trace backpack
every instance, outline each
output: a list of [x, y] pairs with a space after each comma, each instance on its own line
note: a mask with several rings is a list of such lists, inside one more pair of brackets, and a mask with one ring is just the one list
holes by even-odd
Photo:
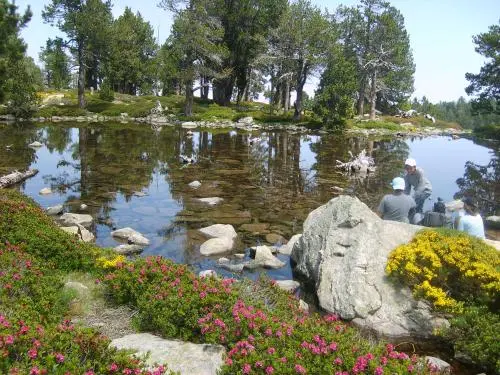
[[428, 211], [424, 214], [424, 217], [421, 223], [421, 225], [428, 227], [446, 227], [451, 228], [452, 226], [451, 218], [449, 218], [445, 213]]

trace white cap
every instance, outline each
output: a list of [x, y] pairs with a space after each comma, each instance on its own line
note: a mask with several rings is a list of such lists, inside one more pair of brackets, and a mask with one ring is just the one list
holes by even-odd
[[397, 177], [393, 179], [391, 184], [394, 190], [404, 190], [405, 188], [405, 181], [404, 179], [400, 177]]
[[406, 158], [405, 165], [409, 166], [414, 167], [416, 166], [416, 162], [415, 159], [412, 158], [408, 158], [407, 160]]

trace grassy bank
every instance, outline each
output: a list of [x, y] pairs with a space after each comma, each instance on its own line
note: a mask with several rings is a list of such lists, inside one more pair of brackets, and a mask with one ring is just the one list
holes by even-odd
[[[184, 96], [171, 95], [166, 97], [146, 96], [133, 96], [115, 93], [115, 97], [112, 102], [101, 100], [98, 94], [91, 95], [89, 92], [86, 96], [88, 103], [86, 110], [78, 108], [76, 92], [72, 89], [60, 92], [46, 92], [42, 94], [43, 105], [35, 115], [35, 117], [68, 116], [82, 116], [96, 114], [104, 116], [119, 116], [125, 113], [130, 117], [146, 117], [159, 101], [164, 109], [163, 115], [169, 116], [182, 121], [218, 121], [222, 120], [237, 121], [244, 117], [252, 117], [256, 122], [266, 124], [290, 124], [301, 125], [314, 128], [320, 128], [322, 124], [321, 120], [308, 110], [300, 121], [293, 121], [293, 110], [286, 112], [273, 112], [268, 104], [256, 102], [246, 102], [225, 107], [217, 105], [211, 100], [194, 99], [193, 116], [187, 118], [182, 114], [184, 101]], [[435, 124], [422, 116], [406, 119], [390, 116], [382, 116], [375, 121], [352, 119], [348, 120], [346, 125], [348, 129], [382, 129], [395, 132], [402, 131], [416, 131], [426, 127], [434, 127], [442, 129], [452, 128], [460, 129], [460, 125], [437, 120]]]
[[[138, 311], [133, 321], [138, 329], [155, 332], [163, 336], [199, 342], [223, 344], [229, 351], [220, 374], [262, 373], [291, 374], [303, 373], [316, 374], [356, 374], [429, 373], [427, 367], [417, 367], [418, 357], [399, 352], [394, 346], [382, 343], [373, 343], [360, 336], [356, 329], [332, 316], [310, 315], [300, 309], [298, 299], [278, 289], [271, 281], [264, 279], [257, 283], [198, 278], [187, 266], [175, 264], [160, 257], [144, 258], [131, 262], [104, 249], [80, 242], [58, 229], [34, 202], [15, 191], [0, 190], [0, 344], [0, 372], [7, 374], [111, 374], [122, 373], [149, 374], [153, 372], [142, 369], [142, 362], [130, 359], [126, 354], [108, 347], [109, 340], [96, 331], [70, 322], [76, 310], [72, 304], [75, 294], [63, 286], [68, 278], [101, 280], [96, 286], [101, 296], [107, 296], [114, 304], [126, 304]], [[156, 374], [164, 373], [166, 369], [158, 369]]]

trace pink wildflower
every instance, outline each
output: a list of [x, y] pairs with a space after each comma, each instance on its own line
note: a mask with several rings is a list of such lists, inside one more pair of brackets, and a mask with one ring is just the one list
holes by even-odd
[[112, 363], [109, 367], [109, 371], [111, 372], [115, 372], [119, 370], [117, 369], [119, 369], [117, 364], [116, 363]]
[[250, 364], [244, 364], [243, 367], [243, 374], [249, 374], [251, 372], [251, 368]]
[[295, 367], [295, 371], [299, 374], [304, 374], [306, 373], [306, 369], [302, 366], [300, 364], [296, 364]]
[[14, 337], [11, 335], [9, 335], [5, 337], [5, 344], [10, 345], [14, 343]]
[[38, 354], [36, 349], [33, 348], [28, 351], [28, 355], [31, 359], [35, 359], [36, 358]]
[[65, 359], [64, 355], [60, 353], [57, 353], [55, 357], [57, 362], [59, 363], [63, 363]]
[[268, 347], [267, 353], [271, 355], [275, 353], [275, 351], [276, 351], [274, 347], [270, 347], [269, 349]]
[[377, 367], [375, 370], [374, 374], [377, 375], [383, 375], [384, 370], [383, 369], [382, 367]]
[[272, 366], [268, 366], [267, 368], [266, 366], [265, 373], [268, 375], [272, 374], [274, 372], [274, 368]]
[[42, 372], [38, 369], [39, 368], [35, 366], [33, 367], [32, 367], [30, 371], [30, 375], [40, 375], [41, 373]]

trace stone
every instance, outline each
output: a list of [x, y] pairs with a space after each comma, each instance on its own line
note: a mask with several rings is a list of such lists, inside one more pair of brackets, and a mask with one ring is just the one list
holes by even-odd
[[204, 270], [199, 272], [199, 277], [202, 278], [213, 277], [217, 277], [217, 275], [216, 271], [212, 270]]
[[292, 280], [278, 280], [277, 279], [276, 284], [280, 289], [290, 292], [294, 292], [300, 287], [300, 283], [296, 281]]
[[93, 221], [92, 215], [84, 214], [64, 213], [60, 218], [61, 223], [65, 226], [74, 226], [81, 225], [85, 227], [88, 227], [92, 225]]
[[193, 189], [199, 189], [197, 188], [201, 187], [201, 182], [198, 181], [194, 181], [190, 183], [189, 182], [188, 186]]
[[245, 267], [246, 263], [232, 264], [234, 263], [221, 263], [223, 264], [219, 264], [219, 267], [223, 269], [227, 270], [231, 272], [237, 273], [242, 272]]
[[245, 258], [245, 254], [243, 253], [236, 253], [238, 254], [234, 254], [234, 257], [238, 259], [242, 259]]
[[285, 238], [282, 236], [278, 234], [274, 233], [268, 233], [265, 238], [268, 243], [275, 244], [283, 244], [287, 242]]
[[285, 266], [285, 263], [280, 260], [272, 254], [272, 249], [267, 246], [257, 246], [255, 249], [255, 259], [249, 262], [245, 265], [245, 269], [246, 268], [252, 269], [260, 267], [275, 269], [281, 268]]
[[306, 302], [301, 299], [299, 301], [299, 307], [302, 311], [309, 312], [309, 306]]
[[285, 246], [282, 246], [278, 248], [278, 251], [280, 254], [291, 255], [293, 248], [295, 244], [300, 238], [303, 235], [299, 234], [297, 234], [293, 236], [292, 237]]
[[244, 224], [240, 226], [239, 230], [258, 234], [263, 234], [268, 232], [269, 228], [269, 223], [255, 223], [253, 224]]
[[40, 196], [41, 195], [49, 195], [53, 193], [51, 189], [49, 188], [44, 188], [39, 191]]
[[430, 356], [425, 356], [425, 361], [429, 367], [429, 368], [432, 372], [436, 372], [439, 374], [450, 374], [451, 372], [451, 365], [448, 363], [444, 361], [439, 358]]
[[489, 216], [485, 218], [485, 225], [487, 228], [496, 229], [500, 229], [500, 216]]
[[197, 198], [197, 200], [203, 203], [205, 203], [212, 206], [216, 205], [222, 202], [223, 200], [223, 198], [217, 197], [210, 197], [208, 198]]
[[38, 148], [43, 146], [43, 144], [37, 141], [31, 143], [27, 146], [34, 148]]
[[348, 196], [340, 196], [311, 212], [304, 223], [303, 234], [294, 246], [291, 256], [296, 263], [295, 272], [309, 280], [314, 286], [321, 308], [361, 327], [373, 331], [377, 334], [394, 340], [410, 338], [429, 338], [433, 336], [433, 331], [449, 324], [446, 320], [435, 315], [429, 305], [422, 301], [416, 301], [408, 287], [391, 282], [386, 276], [385, 271], [388, 255], [398, 246], [409, 242], [421, 227], [404, 223], [382, 220], [363, 203], [356, 198]]
[[77, 225], [77, 226], [79, 229], [78, 233], [82, 241], [88, 243], [95, 241], [95, 236], [83, 226], [78, 224]]
[[134, 196], [139, 197], [143, 197], [147, 195], [147, 193], [140, 191], [135, 191], [133, 194]]
[[235, 231], [233, 226], [228, 224], [217, 224], [199, 229], [199, 231], [207, 236], [207, 237], [212, 238], [221, 238], [225, 237], [228, 238], [233, 239], [238, 236], [237, 235], [236, 231]]
[[148, 333], [143, 333], [129, 335], [113, 340], [110, 345], [115, 348], [122, 349], [134, 350], [138, 356], [143, 356], [149, 353], [146, 363], [147, 366], [152, 367], [155, 363], [168, 366], [169, 371], [180, 373], [182, 375], [216, 375], [222, 366], [225, 353], [224, 347], [220, 345], [196, 344], [174, 340], [166, 340]]
[[88, 206], [87, 205], [82, 203], [79, 208], [81, 210], [79, 211], [84, 211], [88, 209]]
[[228, 258], [222, 257], [218, 259], [217, 263], [220, 264], [225, 264], [230, 263], [230, 260]]
[[64, 208], [62, 204], [60, 204], [55, 206], [49, 207], [46, 210], [46, 214], [52, 216], [54, 216], [59, 215], [63, 213], [63, 208]]
[[130, 255], [140, 253], [143, 251], [143, 246], [135, 244], [121, 244], [123, 245], [116, 246], [113, 250], [119, 254], [126, 255]]
[[206, 241], [201, 245], [200, 249], [200, 253], [205, 256], [216, 255], [228, 252], [232, 250], [234, 243], [233, 239], [228, 237], [222, 237], [220, 238], [212, 238]]
[[112, 236], [120, 239], [128, 241], [129, 244], [132, 244], [148, 246], [150, 242], [150, 241], [141, 234], [138, 232], [129, 227], [127, 227], [111, 232]]
[[60, 227], [60, 229], [67, 233], [75, 235], [79, 235], [79, 230], [78, 226], [71, 226], [67, 227]]

